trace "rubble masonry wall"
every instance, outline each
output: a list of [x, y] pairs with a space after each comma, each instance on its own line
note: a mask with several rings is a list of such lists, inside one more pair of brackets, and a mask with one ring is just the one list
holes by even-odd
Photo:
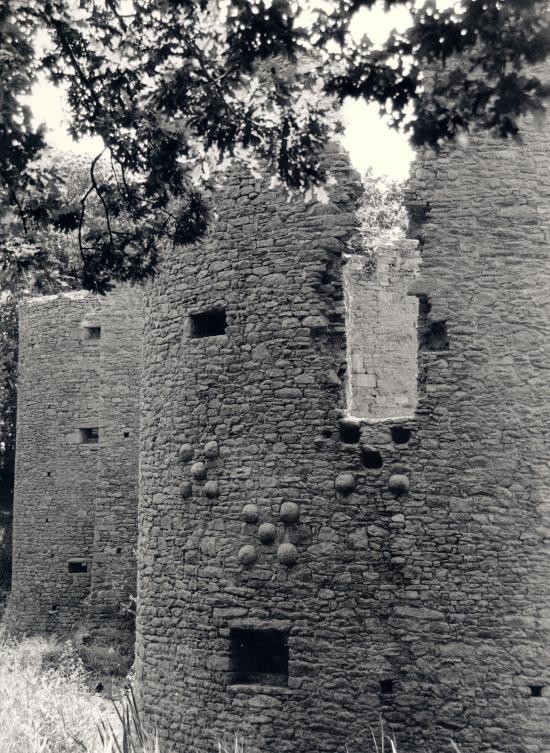
[[6, 621], [11, 629], [18, 632], [71, 631], [90, 621], [96, 633], [133, 627], [124, 608], [135, 591], [135, 549], [137, 538], [137, 485], [142, 319], [140, 290], [121, 288], [103, 299], [81, 292], [24, 300], [19, 310], [19, 366], [13, 574], [12, 590]]

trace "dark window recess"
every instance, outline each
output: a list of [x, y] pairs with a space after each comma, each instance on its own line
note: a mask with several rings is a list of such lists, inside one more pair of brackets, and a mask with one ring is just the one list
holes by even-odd
[[449, 341], [446, 321], [433, 321], [429, 320], [428, 316], [431, 310], [431, 304], [427, 296], [419, 296], [419, 309], [418, 332], [419, 347], [421, 350], [434, 351], [443, 351], [449, 349]]
[[361, 450], [361, 461], [364, 467], [368, 469], [378, 469], [382, 467], [383, 463], [381, 455], [378, 451], [366, 447]]
[[232, 680], [233, 684], [258, 684], [284, 686], [288, 685], [288, 634], [274, 629], [260, 629], [256, 630], [242, 629], [230, 629]]
[[391, 679], [385, 679], [380, 681], [380, 693], [383, 694], [389, 694], [393, 693], [393, 680]]
[[400, 426], [391, 427], [391, 435], [392, 439], [395, 444], [405, 444], [409, 442], [411, 434], [411, 430], [407, 428]]
[[191, 337], [196, 338], [200, 338], [223, 335], [226, 330], [226, 312], [223, 310], [212, 311], [191, 315]]
[[130, 434], [130, 432], [128, 431], [124, 431], [123, 433], [123, 437], [125, 438], [129, 438]]
[[51, 477], [51, 471], [47, 471], [46, 474], [47, 477]]
[[57, 611], [58, 607], [58, 605], [57, 604], [53, 604], [51, 608], [51, 611]]
[[542, 697], [542, 692], [545, 686], [541, 685], [531, 685], [533, 686], [529, 686], [531, 692], [531, 696], [534, 697]]
[[68, 565], [68, 569], [69, 573], [88, 573], [88, 565], [86, 561], [78, 561], [69, 561]]
[[87, 427], [79, 429], [80, 439], [80, 444], [97, 444], [99, 440], [99, 427]]
[[329, 439], [332, 437], [332, 431], [329, 429], [323, 429], [321, 433], [324, 438]]
[[344, 422], [341, 423], [339, 428], [341, 441], [346, 444], [356, 444], [359, 442], [361, 433], [360, 427], [361, 426]]
[[101, 326], [90, 326], [85, 328], [86, 332], [87, 339], [91, 340], [95, 340], [100, 339], [101, 335]]

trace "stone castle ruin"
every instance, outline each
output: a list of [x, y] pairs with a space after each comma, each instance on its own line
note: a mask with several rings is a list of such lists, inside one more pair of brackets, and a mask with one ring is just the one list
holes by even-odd
[[328, 206], [287, 201], [286, 194], [235, 170], [217, 198], [216, 217], [204, 242], [166, 255], [155, 280], [145, 288], [143, 313], [137, 291], [122, 289], [100, 302], [84, 294], [29, 302], [23, 307], [12, 596], [7, 618], [14, 625], [53, 629], [91, 620], [97, 630], [112, 625], [125, 629], [119, 606], [130, 596], [137, 563], [136, 684], [146, 721], [158, 729], [161, 743], [177, 751], [206, 751], [239, 733], [251, 752], [364, 751], [379, 715], [391, 726], [403, 753], [448, 749], [451, 737], [464, 753], [544, 753], [549, 750], [550, 657], [548, 456], [550, 333], [550, 200], [546, 170], [550, 156], [549, 132], [526, 120], [522, 145], [474, 136], [469, 145], [419, 155], [409, 187], [409, 201], [421, 253], [413, 240], [381, 248], [374, 263], [361, 255], [356, 236], [357, 176], [338, 150], [326, 156], [337, 179]]
[[124, 608], [130, 609], [130, 599], [135, 593], [139, 435], [139, 402], [143, 313], [140, 291], [124, 289], [102, 299], [81, 292], [30, 299], [19, 308], [20, 342], [13, 571], [11, 604], [5, 619], [19, 630], [73, 630], [88, 619], [97, 632], [105, 625], [132, 630], [132, 622]]

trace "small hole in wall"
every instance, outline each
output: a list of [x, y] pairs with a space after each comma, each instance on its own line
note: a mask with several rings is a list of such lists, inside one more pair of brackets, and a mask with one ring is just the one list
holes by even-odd
[[529, 686], [531, 693], [531, 697], [542, 697], [542, 692], [545, 686], [541, 685], [532, 685], [530, 686]]
[[128, 431], [124, 431], [123, 433], [123, 437], [125, 438], [129, 438], [130, 434], [130, 432]]
[[288, 662], [289, 658], [288, 643], [288, 634], [274, 629], [230, 629], [230, 645], [233, 676], [232, 680], [233, 684], [258, 684], [284, 686], [288, 685]]
[[382, 467], [383, 461], [380, 452], [369, 448], [363, 448], [361, 452], [361, 461], [364, 467], [368, 469], [378, 469]]
[[331, 281], [331, 277], [327, 270], [326, 270], [322, 273], [321, 280], [321, 285], [326, 285], [330, 283]]
[[346, 444], [356, 444], [360, 441], [361, 430], [359, 425], [342, 422], [339, 429], [341, 441]]
[[47, 471], [46, 473], [46, 477], [51, 477], [51, 471]]
[[57, 604], [53, 604], [51, 608], [51, 611], [57, 611], [58, 607], [58, 605]]
[[427, 341], [427, 346], [429, 350], [438, 351], [449, 349], [449, 341], [447, 333], [447, 326], [445, 321], [438, 321], [431, 324]]
[[433, 321], [428, 318], [432, 308], [431, 304], [427, 296], [419, 296], [418, 340], [420, 349], [431, 351], [443, 351], [449, 349], [449, 340], [447, 332], [447, 324], [445, 320]]
[[97, 444], [99, 440], [99, 427], [86, 427], [78, 429], [80, 442], [82, 444]]
[[380, 681], [380, 693], [385, 694], [389, 694], [393, 693], [393, 680], [391, 679], [385, 679]]
[[321, 433], [324, 438], [329, 439], [332, 437], [332, 431], [329, 429], [323, 429]]
[[86, 332], [86, 339], [91, 340], [96, 340], [100, 339], [101, 335], [101, 326], [91, 326], [85, 328]]
[[74, 561], [69, 561], [68, 565], [68, 569], [69, 573], [88, 573], [88, 565], [86, 561], [82, 561], [72, 560]]
[[390, 431], [392, 439], [395, 444], [405, 444], [409, 441], [411, 434], [411, 430], [407, 428], [400, 426], [393, 426]]
[[122, 549], [119, 547], [116, 548], [116, 553], [119, 554], [121, 553]]
[[224, 335], [226, 330], [226, 312], [223, 310], [214, 310], [191, 315], [191, 338], [200, 338]]

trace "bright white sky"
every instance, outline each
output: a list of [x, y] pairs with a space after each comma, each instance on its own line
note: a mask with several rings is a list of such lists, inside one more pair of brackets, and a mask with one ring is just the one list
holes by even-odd
[[[342, 141], [349, 152], [354, 166], [362, 173], [371, 165], [377, 175], [386, 175], [393, 179], [403, 180], [407, 177], [413, 153], [404, 135], [390, 129], [379, 115], [377, 105], [367, 106], [362, 102], [349, 100], [344, 104], [343, 115], [347, 127]], [[99, 138], [86, 137], [75, 143], [69, 135], [66, 126], [68, 120], [62, 91], [45, 81], [41, 81], [35, 86], [29, 102], [37, 122], [45, 122], [49, 129], [48, 140], [51, 145], [61, 150], [82, 153], [96, 153], [102, 149], [102, 143]], [[360, 37], [366, 32], [374, 43], [381, 44], [393, 28], [403, 31], [410, 22], [410, 14], [403, 6], [386, 13], [376, 6], [372, 11], [362, 10], [354, 21], [353, 33]], [[438, 5], [445, 6], [451, 4], [446, 0], [439, 0]]]

